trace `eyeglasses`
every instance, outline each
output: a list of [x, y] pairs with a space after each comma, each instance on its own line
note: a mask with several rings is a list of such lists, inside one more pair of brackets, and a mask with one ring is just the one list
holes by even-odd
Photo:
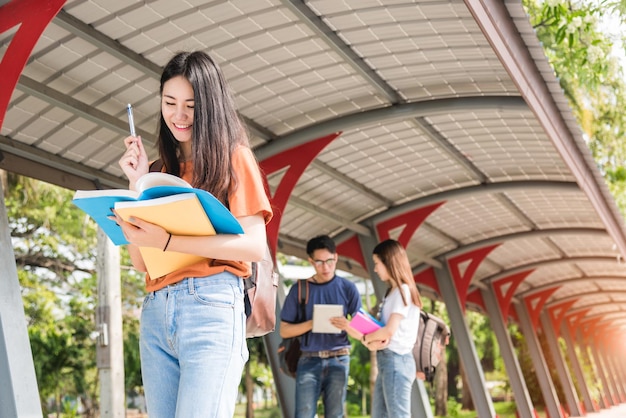
[[331, 259], [323, 260], [313, 260], [313, 264], [317, 267], [322, 267], [325, 263], [327, 266], [331, 266], [334, 265], [336, 261], [334, 258], [329, 258]]

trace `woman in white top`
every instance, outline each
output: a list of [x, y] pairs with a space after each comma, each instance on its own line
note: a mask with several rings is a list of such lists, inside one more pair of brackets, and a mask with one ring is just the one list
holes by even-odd
[[362, 337], [363, 343], [372, 351], [377, 351], [378, 372], [373, 397], [372, 418], [402, 418], [411, 416], [411, 389], [416, 376], [416, 366], [412, 351], [418, 332], [420, 310], [422, 306], [420, 295], [415, 283], [407, 255], [401, 244], [394, 240], [387, 240], [378, 244], [373, 251], [374, 270], [383, 281], [388, 282], [390, 288], [383, 302], [381, 319], [385, 326], [376, 331]]

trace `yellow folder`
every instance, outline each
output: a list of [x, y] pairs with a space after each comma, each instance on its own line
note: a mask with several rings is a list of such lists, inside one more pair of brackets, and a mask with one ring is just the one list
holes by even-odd
[[[193, 193], [183, 193], [149, 200], [118, 202], [115, 205], [116, 212], [127, 222], [131, 216], [161, 226], [170, 233], [174, 235], [201, 236], [212, 235], [216, 233], [197, 196]], [[151, 278], [157, 278], [183, 267], [188, 266], [204, 259], [200, 256], [170, 251], [163, 251], [159, 248], [151, 247], [139, 247], [141, 253], [148, 272]]]

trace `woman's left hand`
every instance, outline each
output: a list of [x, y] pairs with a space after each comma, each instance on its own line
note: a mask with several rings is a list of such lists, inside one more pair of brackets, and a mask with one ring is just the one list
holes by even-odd
[[387, 347], [389, 343], [389, 340], [372, 340], [374, 341], [369, 341], [364, 345], [371, 351], [377, 351], [383, 349]]

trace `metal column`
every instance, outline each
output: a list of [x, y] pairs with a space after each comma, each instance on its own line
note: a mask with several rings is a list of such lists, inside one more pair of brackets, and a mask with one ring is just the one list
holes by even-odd
[[514, 393], [517, 411], [519, 416], [526, 417], [532, 417], [534, 414], [534, 407], [529, 393], [512, 343], [504, 320], [498, 306], [497, 300], [492, 287], [490, 286], [486, 289], [481, 290], [486, 309], [489, 315], [490, 323], [498, 341], [500, 352], [503, 358], [511, 387]]
[[0, 404], [2, 408], [2, 416], [26, 418], [35, 417], [40, 418], [42, 414], [34, 365], [18, 277], [10, 234], [2, 184], [0, 181], [0, 333]]
[[596, 346], [599, 352], [602, 364], [608, 380], [609, 384], [609, 389], [611, 400], [612, 405], [617, 405], [622, 402], [619, 397], [619, 393], [617, 387], [616, 377], [610, 361], [612, 354], [608, 352], [609, 348], [606, 343], [607, 342], [600, 339], [599, 344]]
[[578, 396], [575, 390], [568, 367], [563, 358], [555, 331], [552, 327], [551, 322], [546, 311], [543, 311], [540, 316], [540, 319], [545, 336], [550, 350], [561, 382], [561, 386], [565, 396], [567, 405], [571, 416], [581, 416], [581, 413], [578, 401]]
[[550, 417], [556, 417], [563, 418], [560, 410], [558, 397], [552, 380], [550, 376], [546, 362], [536, 334], [526, 310], [522, 304], [516, 304], [516, 309], [520, 323], [521, 328], [524, 335], [529, 352], [534, 365], [537, 377], [543, 396], [547, 411]]
[[102, 229], [98, 228], [97, 237], [97, 288], [98, 303], [96, 314], [96, 326], [99, 333], [96, 351], [97, 365], [99, 371], [100, 393], [100, 414], [102, 418], [124, 418], [126, 408], [125, 399], [122, 314], [121, 291], [120, 258], [119, 248], [115, 247]]
[[625, 385], [626, 383], [626, 379], [624, 367], [624, 362], [617, 360], [621, 357], [618, 353], [613, 359], [618, 369], [618, 380], [620, 395], [621, 402], [626, 401], [626, 389]]
[[434, 418], [427, 391], [423, 380], [416, 379], [413, 386], [411, 396], [411, 416], [417, 418]]
[[277, 350], [282, 340], [280, 336], [280, 313], [286, 297], [281, 277], [277, 291], [276, 312], [276, 330], [263, 337], [263, 341], [265, 346], [267, 357], [269, 361], [274, 381], [283, 418], [295, 418], [295, 379], [283, 373], [280, 369], [280, 365], [278, 359]]
[[[368, 272], [369, 272], [373, 287], [378, 300], [381, 301], [388, 287], [388, 284], [380, 280], [374, 271], [374, 265], [372, 255], [374, 249], [378, 242], [372, 237], [368, 236], [358, 235], [359, 241], [361, 247]], [[371, 229], [375, 229], [372, 226]]]
[[[594, 377], [594, 387], [599, 389], [597, 381], [600, 380], [602, 388], [600, 392], [606, 390], [606, 379], [603, 372], [592, 360], [590, 356], [590, 351], [592, 348], [587, 343], [582, 336], [582, 332], [578, 329], [575, 336], [581, 353], [583, 363], [593, 371]], [[598, 406], [601, 408], [608, 408], [608, 405], [605, 404], [605, 400], [601, 393], [599, 393], [598, 405], [595, 404], [593, 398], [592, 399], [593, 411], [596, 411]]]
[[[577, 382], [580, 393], [583, 399], [584, 406], [587, 411], [593, 411], [594, 409], [587, 383], [585, 379], [580, 360], [576, 353], [576, 351], [573, 340], [564, 321], [561, 326], [561, 335], [566, 344], [567, 354], [570, 360], [570, 363]], [[584, 411], [580, 411], [582, 415]]]
[[[607, 347], [608, 352], [605, 358], [607, 362], [610, 372], [614, 386], [615, 391], [615, 395], [618, 403], [623, 402], [626, 397], [624, 394], [623, 379], [621, 373], [620, 364], [622, 357], [622, 353], [615, 352], [615, 347], [609, 344], [605, 343]], [[616, 361], [620, 358], [620, 362]]]
[[478, 416], [482, 418], [492, 418], [496, 417], [493, 403], [487, 389], [484, 374], [477, 355], [473, 340], [471, 336], [464, 317], [464, 311], [461, 305], [452, 279], [447, 269], [435, 269], [435, 273], [440, 292], [446, 305], [451, 324], [452, 331], [458, 347], [459, 354], [466, 372], [470, 387], [469, 387], [476, 410]]

